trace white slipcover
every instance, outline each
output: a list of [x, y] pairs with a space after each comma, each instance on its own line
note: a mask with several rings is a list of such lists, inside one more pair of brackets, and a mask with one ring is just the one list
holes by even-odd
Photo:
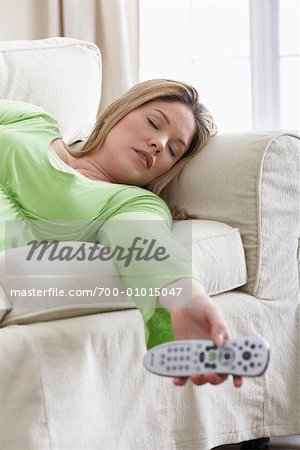
[[[300, 434], [299, 389], [299, 289], [297, 273], [297, 252], [299, 232], [299, 177], [298, 140], [288, 133], [244, 134], [216, 136], [187, 167], [173, 190], [173, 196], [181, 205], [205, 220], [224, 223], [240, 231], [245, 252], [248, 280], [245, 286], [212, 297], [225, 314], [232, 336], [255, 334], [264, 336], [271, 345], [271, 358], [269, 367], [264, 376], [246, 380], [242, 389], [234, 389], [230, 380], [219, 386], [206, 385], [200, 388], [189, 383], [180, 388], [174, 386], [171, 380], [155, 376], [145, 371], [142, 365], [142, 358], [145, 351], [143, 324], [140, 314], [136, 309], [109, 312], [25, 325], [11, 325], [0, 328], [0, 448], [7, 450], [82, 450], [151, 450], [160, 448], [166, 450], [207, 450], [215, 446], [265, 436]], [[12, 62], [12, 70], [18, 62], [18, 58]], [[90, 82], [87, 74], [82, 84]], [[0, 77], [4, 66], [0, 62]], [[38, 83], [38, 79], [32, 78], [31, 83]], [[60, 95], [56, 100], [58, 106], [61, 100]], [[26, 63], [30, 67], [30, 55]], [[96, 58], [92, 51], [89, 57]]]

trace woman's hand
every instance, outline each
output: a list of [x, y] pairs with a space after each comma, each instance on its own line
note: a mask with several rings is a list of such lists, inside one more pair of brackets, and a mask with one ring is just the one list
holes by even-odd
[[[215, 305], [210, 297], [206, 293], [198, 281], [189, 279], [188, 282], [192, 284], [192, 299], [187, 305], [183, 304], [172, 307], [169, 299], [160, 297], [160, 301], [161, 305], [167, 308], [170, 314], [172, 322], [173, 330], [176, 339], [211, 339], [217, 346], [221, 346], [225, 340], [229, 339], [229, 335], [224, 317], [219, 308]], [[225, 381], [228, 377], [228, 375], [210, 373], [202, 375], [193, 374], [188, 378], [174, 378], [173, 383], [177, 386], [184, 386], [190, 377], [193, 384], [202, 385], [206, 383], [219, 384]], [[168, 286], [167, 288], [183, 286], [187, 279], [177, 281]], [[233, 381], [235, 387], [240, 387], [242, 384], [242, 377], [234, 376]]]

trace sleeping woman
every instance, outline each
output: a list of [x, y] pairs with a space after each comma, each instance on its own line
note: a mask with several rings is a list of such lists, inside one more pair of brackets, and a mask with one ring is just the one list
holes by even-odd
[[[63, 142], [57, 121], [53, 116], [34, 105], [16, 101], [0, 100], [0, 249], [16, 247], [26, 244], [38, 235], [40, 239], [45, 239], [45, 230], [35, 224], [56, 224], [55, 237], [60, 240], [98, 241], [111, 247], [129, 248], [138, 236], [145, 242], [155, 242], [156, 248], [164, 248], [164, 254], [150, 260], [134, 258], [126, 265], [119, 257], [115, 262], [125, 284], [135, 291], [143, 287], [148, 294], [142, 298], [133, 294], [133, 298], [142, 315], [144, 323], [146, 345], [148, 349], [158, 344], [175, 339], [212, 339], [218, 347], [229, 337], [226, 322], [220, 310], [206, 293], [200, 281], [198, 273], [185, 249], [174, 239], [171, 231], [172, 219], [185, 219], [191, 216], [169, 203], [169, 190], [170, 184], [190, 159], [198, 153], [216, 131], [211, 115], [199, 101], [197, 91], [189, 85], [176, 81], [157, 79], [140, 83], [129, 90], [119, 99], [111, 104], [99, 117], [90, 135], [82, 147], [75, 151]], [[174, 385], [183, 386], [189, 379], [199, 386], [206, 383], [218, 384], [226, 381], [227, 375], [208, 374], [202, 375], [195, 374], [188, 378], [173, 378]], [[9, 237], [5, 235], [5, 223], [8, 219], [21, 224], [22, 233]], [[242, 386], [242, 377], [233, 377], [234, 387]], [[166, 294], [159, 295], [163, 287]], [[181, 292], [177, 299], [174, 292]], [[71, 225], [66, 231], [65, 223]]]

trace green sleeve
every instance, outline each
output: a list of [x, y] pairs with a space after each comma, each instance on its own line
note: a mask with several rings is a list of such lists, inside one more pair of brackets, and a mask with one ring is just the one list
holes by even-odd
[[[114, 260], [120, 274], [126, 286], [132, 289], [132, 297], [140, 311], [144, 320], [146, 341], [148, 349], [158, 344], [175, 339], [172, 330], [171, 322], [169, 313], [161, 307], [155, 294], [155, 288], [160, 289], [172, 282], [182, 278], [198, 278], [198, 274], [192, 264], [192, 259], [184, 247], [177, 242], [171, 231], [170, 213], [163, 201], [159, 197], [155, 198], [147, 195], [130, 201], [103, 225], [99, 233], [99, 240], [113, 250], [118, 246], [124, 249], [131, 249], [134, 241], [138, 239], [136, 246], [144, 250], [139, 256], [145, 255], [152, 245], [152, 251], [148, 256], [155, 255], [155, 249], [161, 248], [161, 253], [158, 257], [146, 260], [137, 257], [138, 251], [130, 258], [121, 260], [116, 256]], [[124, 255], [130, 253], [124, 251]]]
[[32, 104], [19, 101], [11, 100], [0, 100], [0, 125], [6, 125], [20, 122], [21, 121], [28, 120], [32, 118], [45, 113], [41, 108], [37, 106]]
[[[0, 100], [0, 249], [20, 246], [33, 239], [33, 235], [28, 225], [25, 221], [29, 208], [24, 207], [24, 203], [20, 199], [21, 194], [27, 201], [34, 197], [30, 193], [35, 192], [35, 197], [39, 199], [39, 189], [35, 189], [34, 180], [41, 176], [38, 171], [41, 163], [39, 148], [47, 148], [50, 142], [60, 135], [58, 124], [55, 118], [36, 105], [12, 100]], [[12, 227], [18, 221], [19, 227], [15, 237], [5, 244], [5, 221], [13, 221], [7, 226]], [[39, 178], [39, 182], [43, 187], [44, 179]], [[10, 232], [11, 238], [14, 233]], [[24, 222], [21, 228], [22, 219]], [[38, 160], [39, 165], [35, 164]]]
[[15, 139], [13, 133], [23, 133], [23, 138], [25, 141], [31, 141], [32, 136], [38, 134], [40, 140], [47, 139], [57, 137], [61, 135], [56, 118], [36, 105], [24, 102], [12, 100], [0, 100], [0, 125], [5, 129], [7, 128], [11, 133], [11, 140]]

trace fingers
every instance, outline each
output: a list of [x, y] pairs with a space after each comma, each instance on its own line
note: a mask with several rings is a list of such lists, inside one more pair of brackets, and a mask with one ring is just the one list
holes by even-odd
[[[198, 375], [200, 374], [194, 374], [190, 376], [191, 381], [195, 384], [200, 386], [205, 384], [208, 383], [215, 385], [217, 385], [225, 381], [228, 377], [228, 375], [210, 374]], [[173, 379], [173, 384], [177, 386], [182, 386], [186, 384], [189, 379], [190, 378], [181, 378], [177, 377]]]
[[177, 377], [173, 379], [173, 381], [174, 385], [178, 386], [182, 386], [186, 384], [188, 380], [188, 378], [183, 378]]
[[233, 382], [235, 387], [240, 388], [242, 386], [243, 382], [243, 378], [240, 376], [234, 376], [233, 378]]
[[192, 382], [197, 385], [202, 385], [208, 383], [215, 385], [221, 384], [223, 382], [228, 378], [228, 375], [224, 375], [216, 374], [210, 373], [212, 374], [206, 374], [202, 375], [194, 374], [190, 377]]
[[[214, 385], [217, 385], [222, 383], [227, 380], [228, 376], [228, 375], [223, 374], [219, 374], [209, 373], [211, 374], [206, 374], [202, 375], [196, 374], [191, 375], [190, 378], [184, 377], [186, 378], [183, 378], [177, 377], [173, 379], [173, 384], [177, 386], [184, 386], [187, 382], [189, 379], [195, 384], [199, 386], [203, 385], [207, 383]], [[233, 379], [234, 386], [237, 388], [241, 387], [243, 383], [243, 378], [240, 376], [234, 376]]]

